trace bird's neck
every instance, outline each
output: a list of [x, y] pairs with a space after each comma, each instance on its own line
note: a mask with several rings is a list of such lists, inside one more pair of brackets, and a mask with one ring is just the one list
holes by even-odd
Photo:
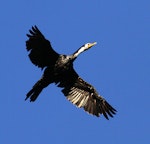
[[84, 50], [85, 52], [85, 47], [83, 46], [81, 47], [74, 53], [73, 52], [73, 57], [74, 59], [78, 57], [78, 55], [82, 53]]

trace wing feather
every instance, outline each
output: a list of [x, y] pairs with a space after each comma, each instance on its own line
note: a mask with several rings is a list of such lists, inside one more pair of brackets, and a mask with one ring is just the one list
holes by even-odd
[[101, 96], [100, 96], [94, 88], [94, 87], [89, 84], [79, 77], [77, 73], [75, 72], [73, 68], [72, 69], [68, 71], [70, 72], [65, 74], [61, 77], [64, 77], [60, 80], [60, 84], [57, 86], [62, 86], [61, 82], [62, 84], [63, 82], [63, 87], [62, 91], [64, 95], [65, 95], [67, 99], [75, 105], [80, 108], [82, 108], [89, 113], [97, 116], [98, 118], [102, 113], [106, 119], [110, 119], [109, 118], [108, 116], [113, 117], [114, 114], [116, 114], [116, 110]]
[[29, 57], [32, 63], [39, 67], [43, 68], [47, 66], [53, 65], [56, 61], [59, 55], [59, 54], [55, 52], [51, 46], [50, 42], [47, 40], [45, 38], [38, 28], [36, 27], [38, 26], [33, 26], [35, 27], [31, 27], [33, 28], [29, 30], [29, 34], [27, 34], [28, 39], [29, 38], [26, 42], [26, 47], [27, 51], [31, 52], [29, 53]]

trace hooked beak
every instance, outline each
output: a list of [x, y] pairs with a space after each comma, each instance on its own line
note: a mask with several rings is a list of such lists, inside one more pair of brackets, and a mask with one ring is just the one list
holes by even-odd
[[88, 48], [90, 48], [98, 43], [96, 42], [92, 43], [91, 42], [88, 46]]

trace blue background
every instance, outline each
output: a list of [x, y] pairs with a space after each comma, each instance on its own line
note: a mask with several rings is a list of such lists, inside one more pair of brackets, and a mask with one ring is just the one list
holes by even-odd
[[[126, 143], [146, 144], [150, 143], [150, 96], [149, 92], [150, 88], [150, 1], [146, 0], [82, 0], [71, 1], [67, 0], [60, 1], [40, 0], [14, 0], [12, 1], [6, 0], [1, 2], [0, 9], [0, 39], [0, 64], [1, 68], [0, 73], [1, 88], [0, 101], [0, 144], [47, 144], [51, 143], [55, 144], [60, 143], [76, 144], [84, 143], [88, 144], [95, 143], [128, 144]], [[64, 54], [70, 54], [77, 50], [84, 43], [97, 41], [98, 44], [78, 57], [74, 64], [75, 69], [82, 78], [93, 85], [102, 96], [113, 106], [118, 110], [117, 115], [108, 121], [102, 116], [99, 118], [89, 115], [82, 110], [84, 109], [79, 109], [72, 105], [63, 95], [60, 88], [58, 88], [53, 84], [46, 88], [41, 94], [35, 103], [31, 103], [28, 101], [24, 101], [26, 93], [30, 90], [34, 83], [40, 78], [42, 74], [41, 70], [34, 66], [30, 61], [25, 48], [26, 34], [32, 25], [37, 25], [46, 38], [50, 40], [54, 49], [58, 52]]]

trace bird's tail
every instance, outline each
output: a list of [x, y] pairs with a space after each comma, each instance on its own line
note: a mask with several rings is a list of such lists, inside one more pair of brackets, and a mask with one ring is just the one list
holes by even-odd
[[26, 96], [25, 100], [28, 100], [26, 99], [30, 98], [30, 102], [31, 102], [35, 101], [43, 89], [44, 87], [42, 85], [42, 79], [37, 82], [35, 84], [31, 90], [26, 94]]

